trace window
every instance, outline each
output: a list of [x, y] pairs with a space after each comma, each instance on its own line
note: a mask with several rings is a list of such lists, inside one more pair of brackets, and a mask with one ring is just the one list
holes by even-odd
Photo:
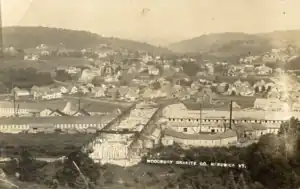
[[187, 128], [183, 128], [183, 132], [187, 132]]

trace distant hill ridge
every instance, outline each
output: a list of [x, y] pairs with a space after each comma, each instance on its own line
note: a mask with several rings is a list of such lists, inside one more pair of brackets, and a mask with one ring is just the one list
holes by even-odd
[[118, 49], [123, 48], [132, 51], [144, 51], [157, 54], [166, 53], [172, 53], [168, 49], [154, 46], [152, 45], [135, 41], [117, 38], [109, 37], [103, 37], [97, 34], [86, 31], [81, 31], [66, 29], [57, 28], [41, 27], [26, 27], [16, 26], [12, 27], [3, 27], [3, 44], [5, 48], [11, 46], [24, 49], [29, 48], [34, 48], [41, 44], [45, 44], [51, 46], [59, 46], [62, 42], [66, 48], [75, 49], [92, 48], [97, 46], [101, 44], [106, 44], [110, 45], [114, 49]]
[[300, 30], [291, 30], [289, 31], [277, 31], [268, 33], [256, 34], [250, 34], [238, 32], [234, 32], [220, 33], [204, 35], [175, 43], [168, 46], [169, 49], [175, 52], [184, 53], [203, 53], [211, 55], [220, 56], [239, 56], [249, 54], [257, 54], [267, 52], [273, 48], [277, 48], [286, 45], [292, 45], [300, 47]]

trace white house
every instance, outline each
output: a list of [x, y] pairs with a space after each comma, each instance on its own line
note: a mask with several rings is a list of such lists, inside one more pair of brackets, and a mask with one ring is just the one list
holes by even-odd
[[159, 69], [153, 66], [149, 66], [148, 69], [148, 73], [151, 75], [159, 75]]
[[69, 91], [70, 90], [63, 86], [60, 88], [60, 92], [63, 94], [67, 94]]
[[106, 91], [104, 88], [100, 87], [96, 87], [93, 89], [94, 93], [94, 97], [102, 97], [106, 96], [106, 93], [105, 95]]
[[78, 88], [75, 86], [73, 86], [70, 92], [70, 94], [74, 94], [78, 93]]
[[44, 100], [59, 99], [63, 97], [62, 93], [60, 92], [50, 92], [50, 93], [43, 95], [42, 98]]

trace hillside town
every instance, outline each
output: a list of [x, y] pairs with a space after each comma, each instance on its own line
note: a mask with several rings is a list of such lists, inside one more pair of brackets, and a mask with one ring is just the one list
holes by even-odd
[[[259, 53], [243, 53], [236, 57], [232, 55], [227, 58], [210, 56], [203, 54], [158, 53], [150, 50], [133, 50], [102, 42], [90, 48], [72, 48], [62, 42], [57, 45], [42, 43], [32, 48], [22, 48], [12, 45], [4, 49], [5, 60], [0, 70], [0, 154], [4, 172], [19, 181], [42, 183], [48, 187], [57, 189], [65, 186], [69, 188], [123, 188], [140, 189], [149, 184], [154, 189], [200, 189], [200, 187], [190, 187], [193, 178], [188, 176], [205, 170], [212, 179], [208, 178], [197, 180], [198, 185], [208, 189], [222, 189], [213, 184], [217, 178], [210, 176], [221, 173], [223, 185], [230, 180], [237, 181], [232, 174], [246, 176], [250, 178], [247, 182], [251, 184], [254, 180], [266, 185], [258, 172], [265, 169], [266, 162], [279, 161], [288, 162], [297, 168], [295, 140], [295, 135], [299, 134], [300, 104], [300, 74], [297, 64], [300, 59], [300, 49], [293, 45], [284, 45]], [[26, 160], [47, 163], [32, 166], [35, 172], [19, 163]], [[285, 178], [293, 184], [294, 175]], [[270, 180], [268, 189], [276, 189]], [[226, 169], [221, 171], [213, 168], [217, 166]], [[259, 185], [250, 189], [264, 189]], [[25, 177], [30, 174], [36, 180]], [[273, 170], [272, 163], [267, 170]], [[246, 171], [259, 175], [255, 177]], [[159, 180], [157, 175], [164, 178]]]
[[[3, 93], [0, 111], [0, 132], [5, 133], [55, 133], [59, 132], [71, 134], [80, 133], [93, 133], [97, 134], [92, 142], [83, 145], [84, 149], [89, 148], [94, 152], [89, 155], [94, 161], [104, 164], [114, 164], [126, 167], [135, 165], [141, 162], [142, 158], [160, 145], [167, 146], [178, 144], [184, 148], [199, 147], [245, 146], [258, 141], [261, 136], [271, 133], [276, 134], [280, 131], [280, 125], [292, 117], [300, 118], [300, 85], [297, 74], [285, 69], [284, 66], [274, 68], [269, 64], [278, 61], [285, 62], [296, 57], [292, 47], [285, 49], [274, 49], [270, 52], [259, 56], [248, 56], [241, 58], [238, 63], [206, 61], [199, 63], [197, 59], [192, 57], [175, 57], [167, 58], [160, 56], [154, 56], [144, 52], [131, 53], [124, 51], [116, 52], [111, 50], [107, 44], [101, 44], [98, 49], [83, 49], [77, 53], [82, 55], [84, 66], [59, 67], [52, 71], [53, 84], [41, 86], [34, 85], [30, 88], [12, 87], [8, 94]], [[41, 61], [40, 64], [55, 53], [63, 59], [69, 53], [75, 53], [67, 50], [54, 52], [45, 44], [41, 44], [34, 49], [25, 49], [24, 54], [24, 61]], [[13, 47], [9, 47], [4, 52], [18, 53]], [[122, 60], [116, 60], [121, 54]]]

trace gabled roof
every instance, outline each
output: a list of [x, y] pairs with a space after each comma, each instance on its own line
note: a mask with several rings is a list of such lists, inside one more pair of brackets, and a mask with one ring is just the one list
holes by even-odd
[[83, 109], [81, 109], [77, 110], [73, 115], [76, 115], [78, 113], [83, 114], [85, 116], [91, 116], [90, 113]]
[[69, 116], [69, 115], [57, 109], [55, 110], [51, 110], [53, 111], [50, 115], [54, 114], [52, 113], [57, 113], [62, 116]]

